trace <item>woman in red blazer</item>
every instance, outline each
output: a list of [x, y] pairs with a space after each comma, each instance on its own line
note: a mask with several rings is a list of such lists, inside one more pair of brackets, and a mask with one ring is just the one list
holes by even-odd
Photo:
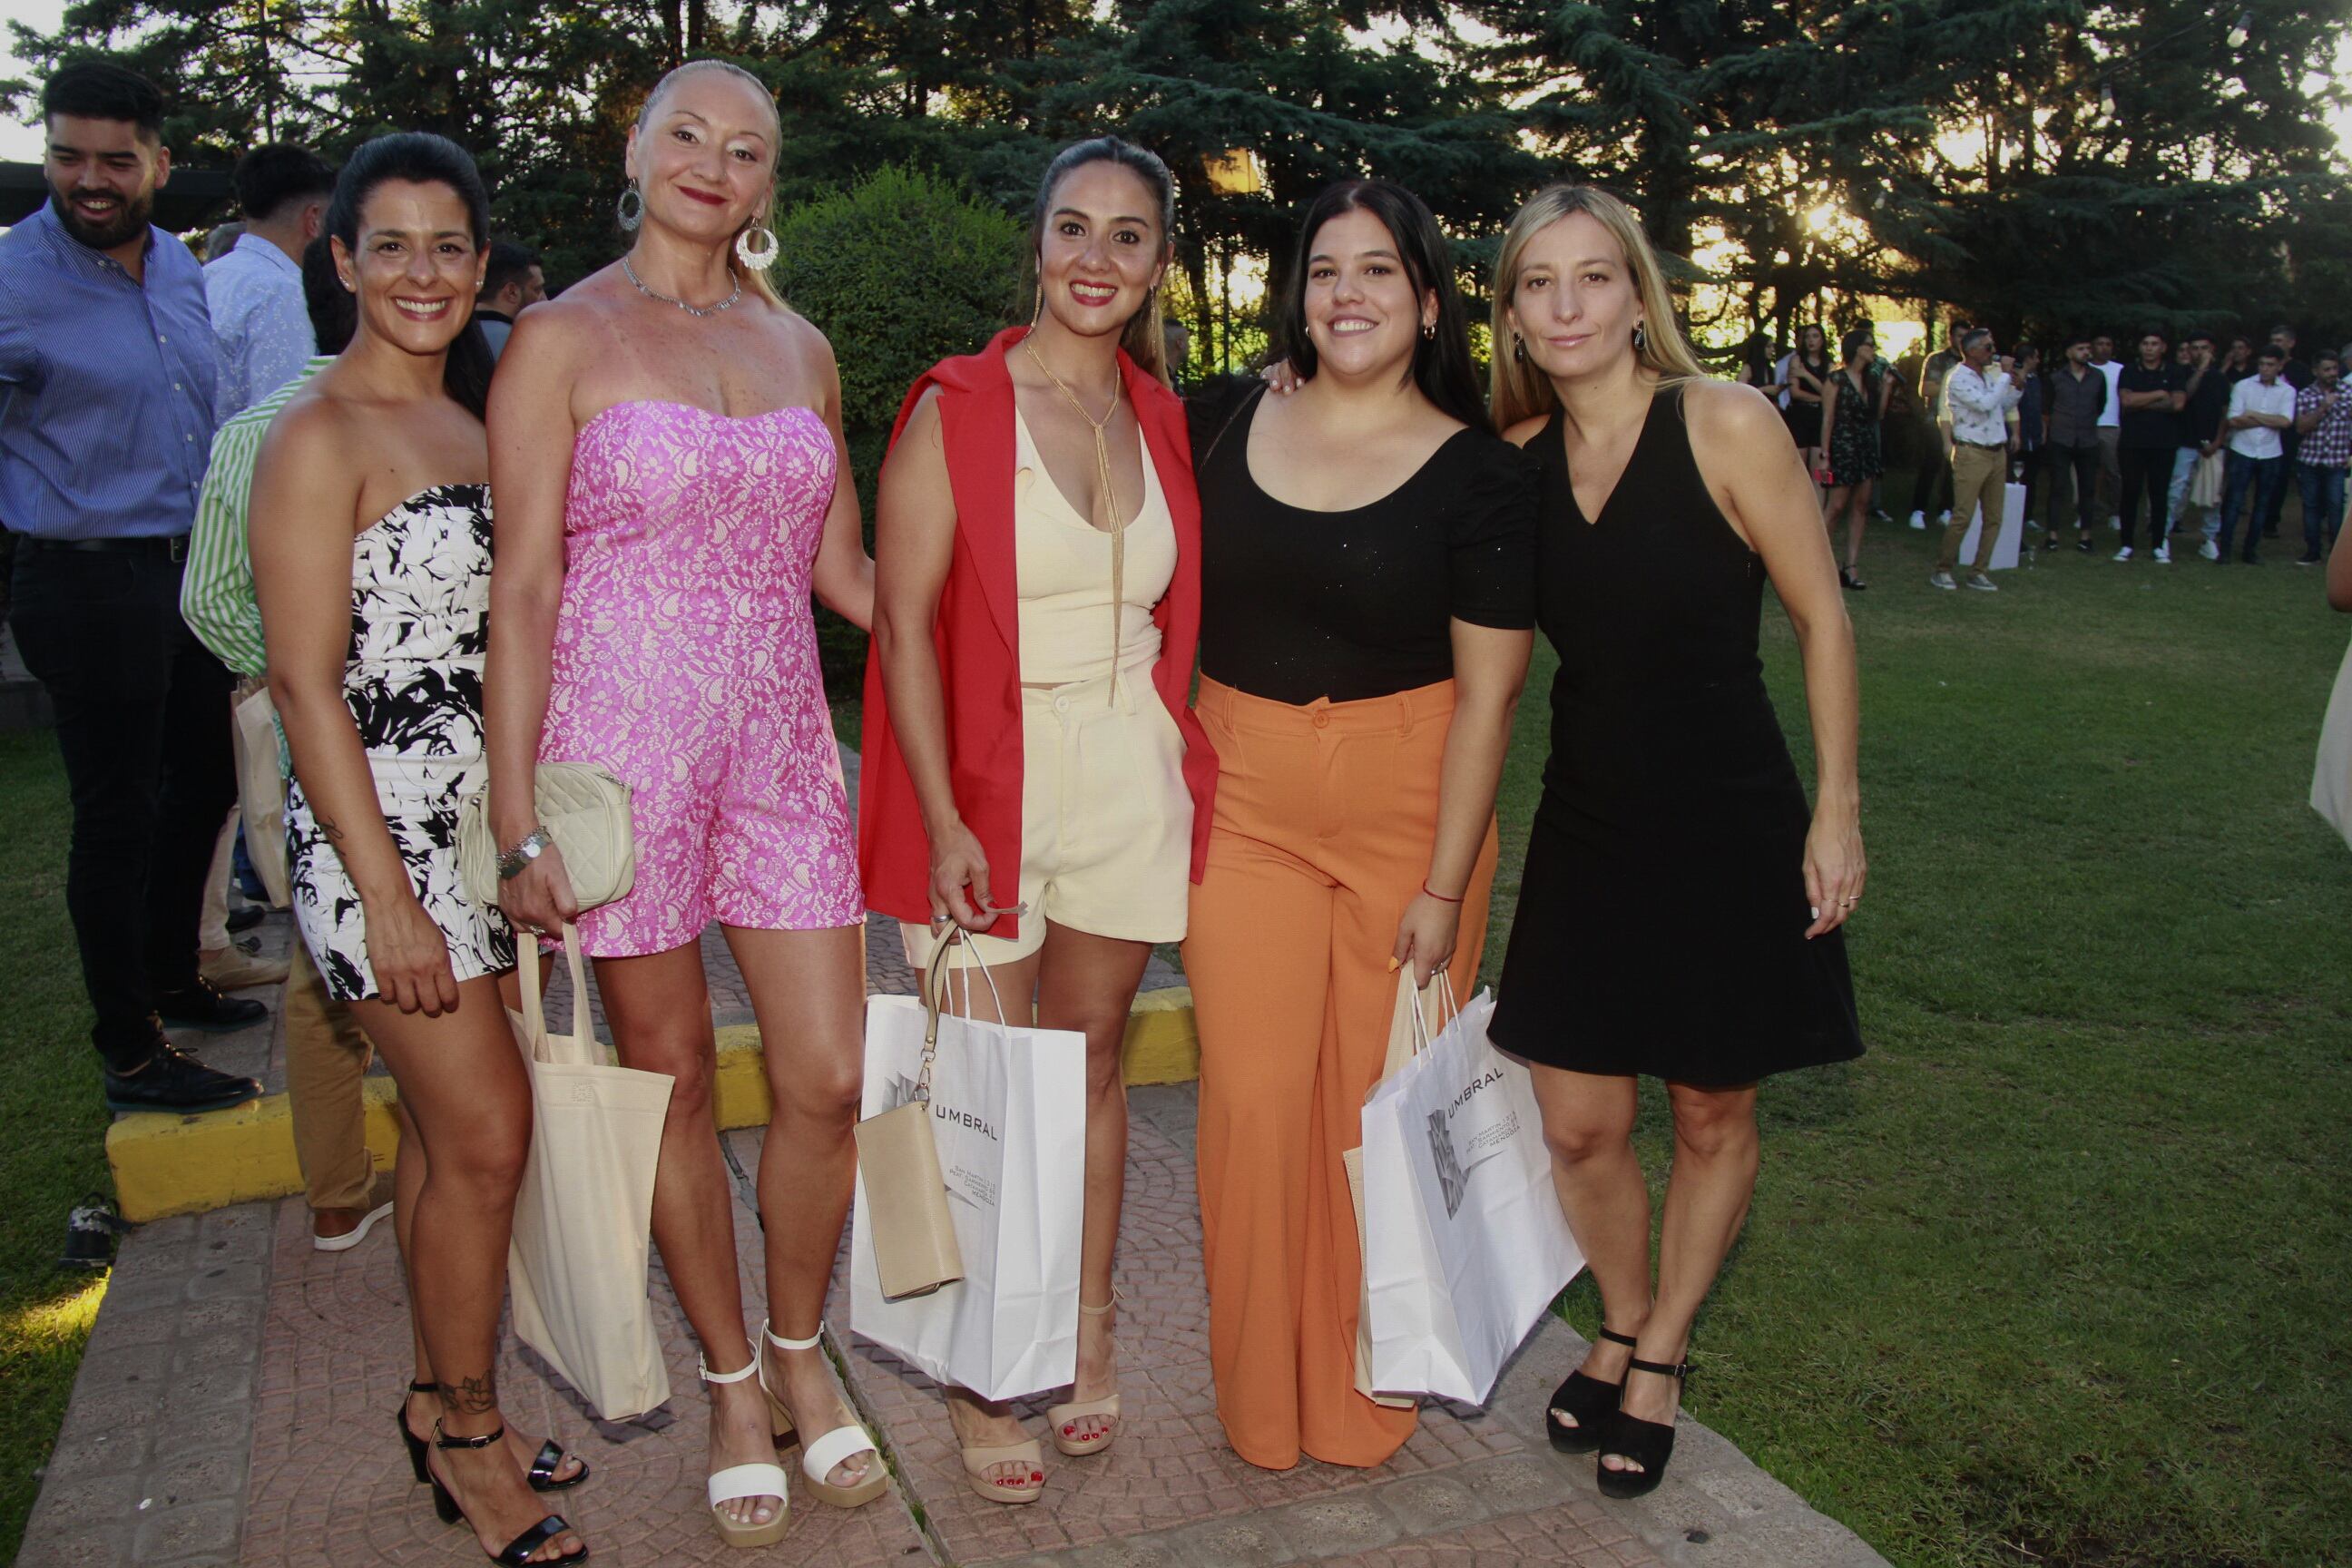
[[[910, 959], [919, 969], [938, 939], [960, 926], [1017, 1015], [1034, 999], [1038, 1026], [1084, 1031], [1088, 1043], [1087, 1151], [1076, 1376], [1070, 1401], [1048, 1410], [1055, 1446], [1072, 1458], [1103, 1453], [1119, 1430], [1112, 1343], [1112, 1272], [1128, 1137], [1120, 1053], [1129, 1010], [1154, 943], [1181, 939], [1205, 844], [1218, 762], [1186, 704], [1200, 622], [1200, 529], [1183, 407], [1164, 383], [1159, 286], [1169, 261], [1173, 183], [1157, 156], [1105, 137], [1065, 148], [1045, 172], [1032, 222], [1038, 292], [1031, 326], [1004, 331], [980, 353], [942, 361], [911, 388], [882, 472], [877, 530], [877, 611], [866, 687], [859, 856], [869, 903], [901, 921]], [[973, 1489], [1001, 1503], [1034, 1502], [1043, 1483], [1042, 1451], [1006, 1410], [950, 1388], [950, 1412]]]

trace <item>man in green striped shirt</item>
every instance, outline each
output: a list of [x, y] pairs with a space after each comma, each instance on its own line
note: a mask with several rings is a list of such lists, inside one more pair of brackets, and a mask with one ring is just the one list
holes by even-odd
[[[319, 239], [304, 258], [305, 293], [321, 354], [310, 360], [296, 377], [219, 427], [199, 499], [183, 582], [181, 614], [198, 639], [243, 679], [257, 680], [266, 674], [267, 656], [251, 568], [247, 517], [254, 469], [272, 419], [318, 370], [330, 363], [353, 332], [352, 308]], [[365, 1142], [363, 1082], [373, 1046], [344, 1003], [331, 1001], [305, 943], [298, 937], [292, 945], [284, 1003], [287, 1090], [297, 1156], [311, 1210], [314, 1247], [334, 1252], [357, 1244], [391, 1206], [371, 1205], [375, 1174]]]

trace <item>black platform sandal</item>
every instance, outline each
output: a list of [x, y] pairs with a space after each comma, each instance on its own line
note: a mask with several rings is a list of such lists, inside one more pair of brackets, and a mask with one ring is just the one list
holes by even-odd
[[[542, 1494], [569, 1489], [588, 1479], [592, 1468], [583, 1460], [577, 1472], [566, 1478], [559, 1475], [568, 1456], [565, 1449], [551, 1437], [543, 1442], [525, 1477], [532, 1490]], [[395, 1419], [410, 1458], [416, 1484], [430, 1484], [425, 1457], [428, 1440], [415, 1436], [405, 1422], [406, 1397], [396, 1410]], [[413, 1380], [408, 1386], [408, 1394], [438, 1394], [442, 1389], [438, 1384]]]
[[[1547, 1406], [1547, 1427], [1552, 1447], [1562, 1453], [1590, 1452], [1601, 1442], [1603, 1419], [1617, 1410], [1622, 1384], [1598, 1380], [1579, 1370], [1571, 1373], [1553, 1393]], [[1634, 1336], [1619, 1333], [1603, 1326], [1598, 1332], [1601, 1339], [1630, 1348], [1636, 1346]], [[1573, 1426], [1562, 1426], [1559, 1418], [1565, 1415], [1574, 1421]]]
[[[505, 1568], [558, 1568], [585, 1561], [590, 1553], [584, 1545], [577, 1552], [535, 1561], [531, 1555], [542, 1545], [572, 1530], [561, 1516], [550, 1514], [509, 1542], [499, 1552], [485, 1554], [489, 1561]], [[482, 1449], [504, 1440], [504, 1426], [478, 1436], [451, 1436], [442, 1432], [436, 1420], [433, 1445], [443, 1449]], [[466, 1516], [446, 1484], [427, 1471], [437, 1517], [446, 1524], [466, 1523]]]
[[[1601, 1460], [1613, 1454], [1642, 1467], [1638, 1469], [1612, 1469], [1603, 1462], [1596, 1462], [1598, 1487], [1604, 1496], [1621, 1500], [1638, 1498], [1654, 1489], [1660, 1484], [1675, 1445], [1675, 1429], [1673, 1424], [1652, 1422], [1625, 1414], [1621, 1408], [1616, 1413], [1601, 1447]], [[1674, 1364], [1633, 1359], [1628, 1371], [1672, 1377], [1686, 1384], [1689, 1362]]]

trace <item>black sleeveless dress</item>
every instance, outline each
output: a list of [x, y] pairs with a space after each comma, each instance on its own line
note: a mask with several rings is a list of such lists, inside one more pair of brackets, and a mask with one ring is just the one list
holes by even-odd
[[1765, 568], [1718, 510], [1694, 458], [1677, 391], [1655, 395], [1622, 477], [1596, 520], [1585, 521], [1571, 490], [1560, 415], [1528, 446], [1540, 477], [1538, 617], [1561, 660], [1551, 696], [1552, 742], [1490, 1034], [1497, 1046], [1537, 1063], [1591, 1074], [1654, 1076], [1710, 1089], [1742, 1085], [1786, 1069], [1853, 1058], [1863, 1051], [1842, 930], [1813, 939], [1801, 865], [1811, 811], [1764, 685], [1758, 647]]

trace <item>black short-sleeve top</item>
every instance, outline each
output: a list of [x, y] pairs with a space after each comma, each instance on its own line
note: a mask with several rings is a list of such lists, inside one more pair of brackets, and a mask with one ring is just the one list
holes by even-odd
[[1247, 462], [1250, 426], [1263, 400], [1257, 385], [1242, 385], [1188, 398], [1202, 521], [1202, 671], [1206, 677], [1255, 697], [1293, 704], [1361, 700], [1434, 684], [1453, 678], [1451, 621], [1517, 631], [1535, 626], [1537, 501], [1531, 465], [1518, 448], [1483, 429], [1465, 428], [1450, 437], [1398, 489], [1363, 507], [1325, 512], [1286, 505], [1259, 489]]

